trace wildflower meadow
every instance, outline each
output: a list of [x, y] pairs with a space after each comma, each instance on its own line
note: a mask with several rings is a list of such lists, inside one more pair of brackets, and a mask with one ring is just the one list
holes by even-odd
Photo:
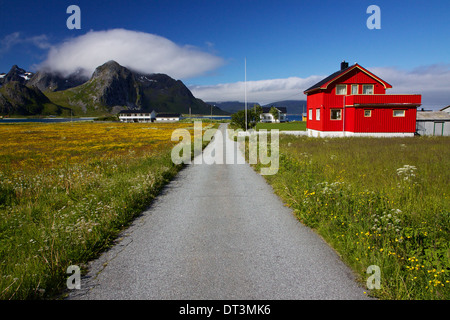
[[295, 213], [300, 221], [316, 230], [339, 254], [346, 263], [354, 270], [362, 284], [366, 285], [368, 267], [374, 265], [381, 269], [380, 288], [367, 290], [367, 294], [382, 299], [450, 299], [450, 137], [378, 138], [340, 138], [330, 139], [286, 136], [280, 134], [280, 168], [277, 175], [265, 177], [275, 191]]
[[[112, 244], [119, 232], [147, 207], [165, 183], [173, 177], [181, 167], [171, 162], [171, 150], [175, 143], [170, 140], [174, 129], [182, 128], [194, 131], [191, 123], [129, 123], [74, 123], [54, 124], [16, 124], [0, 125], [0, 299], [39, 299], [53, 297], [61, 292], [66, 283], [68, 265], [79, 265], [83, 268], [84, 264]], [[211, 125], [204, 123], [204, 129]]]

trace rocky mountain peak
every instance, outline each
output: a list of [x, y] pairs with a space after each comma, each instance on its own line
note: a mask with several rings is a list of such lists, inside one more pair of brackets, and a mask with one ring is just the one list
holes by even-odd
[[96, 92], [96, 100], [102, 104], [109, 107], [120, 106], [137, 107], [139, 93], [139, 89], [136, 83], [133, 73], [128, 69], [111, 60], [96, 68], [91, 78], [84, 86], [94, 92]]
[[62, 75], [45, 70], [41, 70], [36, 72], [29, 81], [27, 85], [38, 87], [42, 92], [49, 91], [60, 91], [75, 87], [80, 85], [84, 83], [90, 79], [84, 77], [81, 72], [76, 72], [66, 77]]
[[25, 70], [21, 68], [16, 65], [13, 65], [9, 72], [0, 78], [0, 84], [5, 84], [14, 81], [21, 82], [19, 83], [24, 84], [29, 80], [30, 80], [33, 75], [33, 73]]
[[118, 64], [116, 61], [111, 60], [96, 68], [90, 80], [103, 77], [104, 78], [119, 77], [126, 78], [130, 76], [132, 72], [128, 69]]

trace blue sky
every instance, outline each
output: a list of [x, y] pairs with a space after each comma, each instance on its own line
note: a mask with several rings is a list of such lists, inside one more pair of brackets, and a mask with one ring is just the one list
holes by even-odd
[[[309, 85], [338, 70], [340, 62], [345, 59], [352, 64], [356, 62], [374, 72], [403, 93], [423, 93], [424, 105], [434, 108], [450, 104], [450, 31], [448, 24], [449, 0], [409, 1], [354, 0], [338, 1], [294, 1], [240, 0], [208, 1], [204, 0], [138, 1], [60, 1], [12, 1], [0, 0], [0, 72], [7, 72], [14, 63], [25, 69], [36, 69], [53, 63], [76, 60], [75, 52], [82, 44], [91, 55], [96, 55], [95, 43], [107, 37], [121, 41], [121, 36], [128, 38], [127, 46], [134, 48], [132, 39], [136, 41], [136, 54], [125, 53], [133, 62], [142, 61], [146, 72], [164, 64], [170, 65], [169, 56], [179, 60], [178, 65], [162, 70], [187, 84], [196, 96], [205, 100], [243, 100], [244, 59], [247, 58], [248, 99], [264, 103], [286, 99], [304, 99], [303, 90]], [[66, 27], [67, 7], [74, 4], [81, 8], [81, 30], [70, 30]], [[370, 15], [366, 13], [367, 7], [374, 4], [381, 8], [381, 30], [369, 30], [365, 24]], [[159, 53], [167, 60], [151, 60], [145, 52]], [[122, 28], [130, 33], [98, 33]], [[187, 69], [181, 73], [180, 62], [200, 72]], [[78, 41], [91, 32], [91, 41]], [[145, 37], [144, 34], [158, 36], [158, 39]], [[161, 47], [171, 46], [170, 51], [164, 51]], [[139, 41], [148, 43], [139, 49]], [[127, 64], [128, 60], [124, 57], [119, 63]], [[430, 84], [430, 80], [443, 82]], [[101, 58], [108, 58], [103, 52]]]

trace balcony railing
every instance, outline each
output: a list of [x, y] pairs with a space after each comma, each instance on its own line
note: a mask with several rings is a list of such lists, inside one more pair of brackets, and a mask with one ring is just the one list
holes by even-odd
[[379, 105], [394, 106], [404, 106], [408, 105], [413, 106], [413, 105], [417, 106], [421, 105], [421, 95], [405, 94], [394, 94], [390, 95], [386, 94], [379, 94], [377, 95], [349, 95], [345, 97], [345, 105], [358, 107], [359, 106]]

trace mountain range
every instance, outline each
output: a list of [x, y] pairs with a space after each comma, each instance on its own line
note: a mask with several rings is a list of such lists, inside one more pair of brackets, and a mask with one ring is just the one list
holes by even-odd
[[[287, 107], [287, 114], [292, 114], [301, 115], [306, 109], [306, 100], [285, 100], [281, 101], [273, 102], [266, 105], [262, 105], [262, 107], [268, 107], [272, 106], [279, 107]], [[223, 102], [206, 102], [207, 104], [214, 105], [221, 109], [230, 113], [234, 113], [245, 108], [245, 103], [237, 101], [227, 101]], [[252, 108], [255, 104], [260, 105], [259, 103], [253, 102], [247, 102], [247, 107]]]
[[150, 111], [201, 114], [210, 114], [212, 107], [215, 115], [228, 114], [219, 108], [209, 105], [201, 100], [194, 97], [191, 92], [180, 80], [176, 80], [165, 74], [143, 74], [129, 69], [120, 65], [114, 61], [109, 61], [96, 68], [90, 79], [82, 76], [82, 71], [66, 76], [44, 70], [34, 73], [28, 72], [14, 65], [9, 72], [0, 74], [0, 115], [59, 115], [92, 116], [116, 114], [125, 109]]

